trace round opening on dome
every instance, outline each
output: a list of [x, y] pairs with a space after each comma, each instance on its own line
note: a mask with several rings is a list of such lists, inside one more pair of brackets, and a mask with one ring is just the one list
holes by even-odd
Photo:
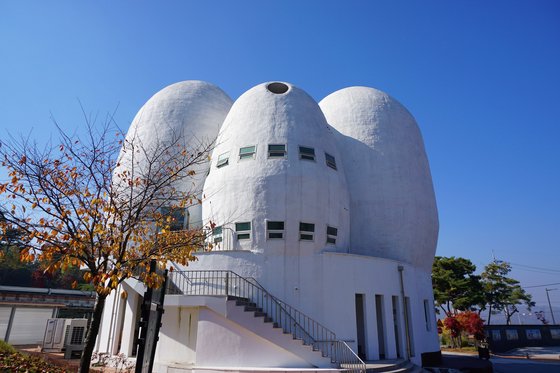
[[289, 86], [283, 83], [279, 82], [274, 82], [267, 85], [267, 89], [271, 92], [277, 94], [282, 94], [286, 93], [289, 89]]

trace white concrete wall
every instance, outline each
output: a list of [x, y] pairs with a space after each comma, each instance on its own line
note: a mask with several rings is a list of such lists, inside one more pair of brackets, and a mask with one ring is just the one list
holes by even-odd
[[233, 322], [206, 308], [200, 308], [199, 314], [198, 332], [196, 350], [196, 367], [282, 367], [287, 368], [298, 367], [302, 368], [311, 366], [303, 360]]
[[[162, 318], [162, 327], [160, 331], [159, 341], [156, 350], [156, 360], [159, 365], [176, 366], [191, 366], [197, 363], [196, 349], [199, 320], [199, 307], [165, 307], [165, 312]], [[215, 353], [217, 352], [216, 345], [211, 349]]]
[[425, 325], [423, 300], [428, 299], [433, 305], [433, 297], [430, 274], [405, 263], [392, 260], [360, 255], [328, 252], [306, 255], [304, 251], [297, 259], [297, 276], [281, 281], [274, 281], [278, 278], [284, 278], [284, 267], [286, 263], [281, 256], [277, 256], [241, 251], [206, 253], [199, 256], [199, 261], [192, 263], [189, 270], [212, 269], [232, 270], [245, 277], [254, 277], [270, 292], [324, 325], [334, 331], [339, 339], [353, 341], [348, 344], [356, 351], [357, 343], [355, 294], [365, 294], [368, 359], [378, 359], [378, 346], [375, 304], [375, 294], [384, 296], [386, 352], [386, 358], [396, 358], [396, 341], [394, 332], [392, 300], [393, 295], [398, 297], [399, 339], [402, 355], [406, 354], [405, 339], [405, 324], [398, 266], [402, 264], [405, 296], [410, 297], [410, 302], [415, 361], [419, 363], [420, 353], [435, 351], [439, 349], [433, 311], [431, 306], [432, 329], [427, 331]]

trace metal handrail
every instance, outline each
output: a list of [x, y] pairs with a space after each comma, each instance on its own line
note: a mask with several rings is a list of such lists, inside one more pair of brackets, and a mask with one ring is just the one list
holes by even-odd
[[227, 296], [244, 301], [246, 306], [251, 310], [262, 313], [262, 316], [267, 317], [286, 333], [292, 334], [294, 339], [302, 340], [305, 345], [311, 345], [315, 351], [320, 351], [324, 357], [329, 357], [332, 363], [337, 364], [339, 368], [352, 371], [365, 371], [365, 364], [352, 350], [345, 342], [337, 340], [333, 332], [316, 321], [272, 295], [255, 280], [242, 277], [232, 271], [220, 270], [208, 270], [196, 271], [174, 271], [169, 273], [168, 294]]

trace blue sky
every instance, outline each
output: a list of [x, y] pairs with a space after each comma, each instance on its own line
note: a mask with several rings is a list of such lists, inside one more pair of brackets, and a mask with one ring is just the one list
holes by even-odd
[[[135, 113], [150, 96], [170, 83], [191, 79], [207, 80], [219, 86], [234, 99], [250, 87], [265, 81], [284, 80], [303, 88], [318, 101], [335, 90], [356, 84], [379, 88], [401, 101], [416, 118], [422, 130], [433, 176], [440, 216], [439, 255], [468, 257], [481, 268], [492, 259], [492, 250], [498, 258], [514, 263], [514, 276], [528, 286], [560, 282], [560, 4], [556, 1], [275, 1], [6, 1], [0, 2], [0, 135], [32, 132], [33, 138], [44, 139], [54, 134], [51, 113], [66, 129], [84, 125], [78, 99], [89, 113], [103, 115], [117, 108], [116, 121], [126, 129]], [[538, 304], [546, 301], [544, 287], [531, 289]], [[552, 300], [560, 307], [560, 290], [550, 293]]]

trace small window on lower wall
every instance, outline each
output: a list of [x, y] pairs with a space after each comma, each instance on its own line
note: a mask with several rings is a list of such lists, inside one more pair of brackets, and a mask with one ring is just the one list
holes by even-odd
[[314, 148], [299, 146], [299, 151], [300, 159], [314, 161], [315, 159], [315, 152]]
[[249, 146], [240, 148], [239, 154], [239, 158], [240, 160], [247, 159], [252, 159], [255, 157], [256, 151], [256, 145], [252, 145], [254, 146]]
[[314, 238], [314, 228], [315, 224], [309, 223], [300, 222], [300, 240], [305, 240], [312, 241]]
[[223, 238], [222, 233], [222, 226], [217, 226], [212, 230], [213, 242], [216, 244], [222, 242]]
[[330, 244], [336, 244], [337, 233], [338, 229], [330, 226], [327, 226], [327, 243]]
[[271, 158], [285, 158], [286, 154], [286, 145], [284, 144], [269, 144], [268, 147], [268, 157]]
[[283, 239], [284, 237], [284, 222], [282, 221], [267, 221], [267, 238], [270, 239]]
[[250, 239], [251, 231], [251, 223], [249, 222], [238, 222], [240, 223], [235, 223], [236, 235], [238, 240], [241, 240]]
[[336, 162], [335, 157], [327, 153], [325, 153], [326, 165], [331, 168], [335, 170], [337, 170]]
[[219, 168], [225, 166], [229, 164], [229, 152], [219, 154], [216, 167]]

